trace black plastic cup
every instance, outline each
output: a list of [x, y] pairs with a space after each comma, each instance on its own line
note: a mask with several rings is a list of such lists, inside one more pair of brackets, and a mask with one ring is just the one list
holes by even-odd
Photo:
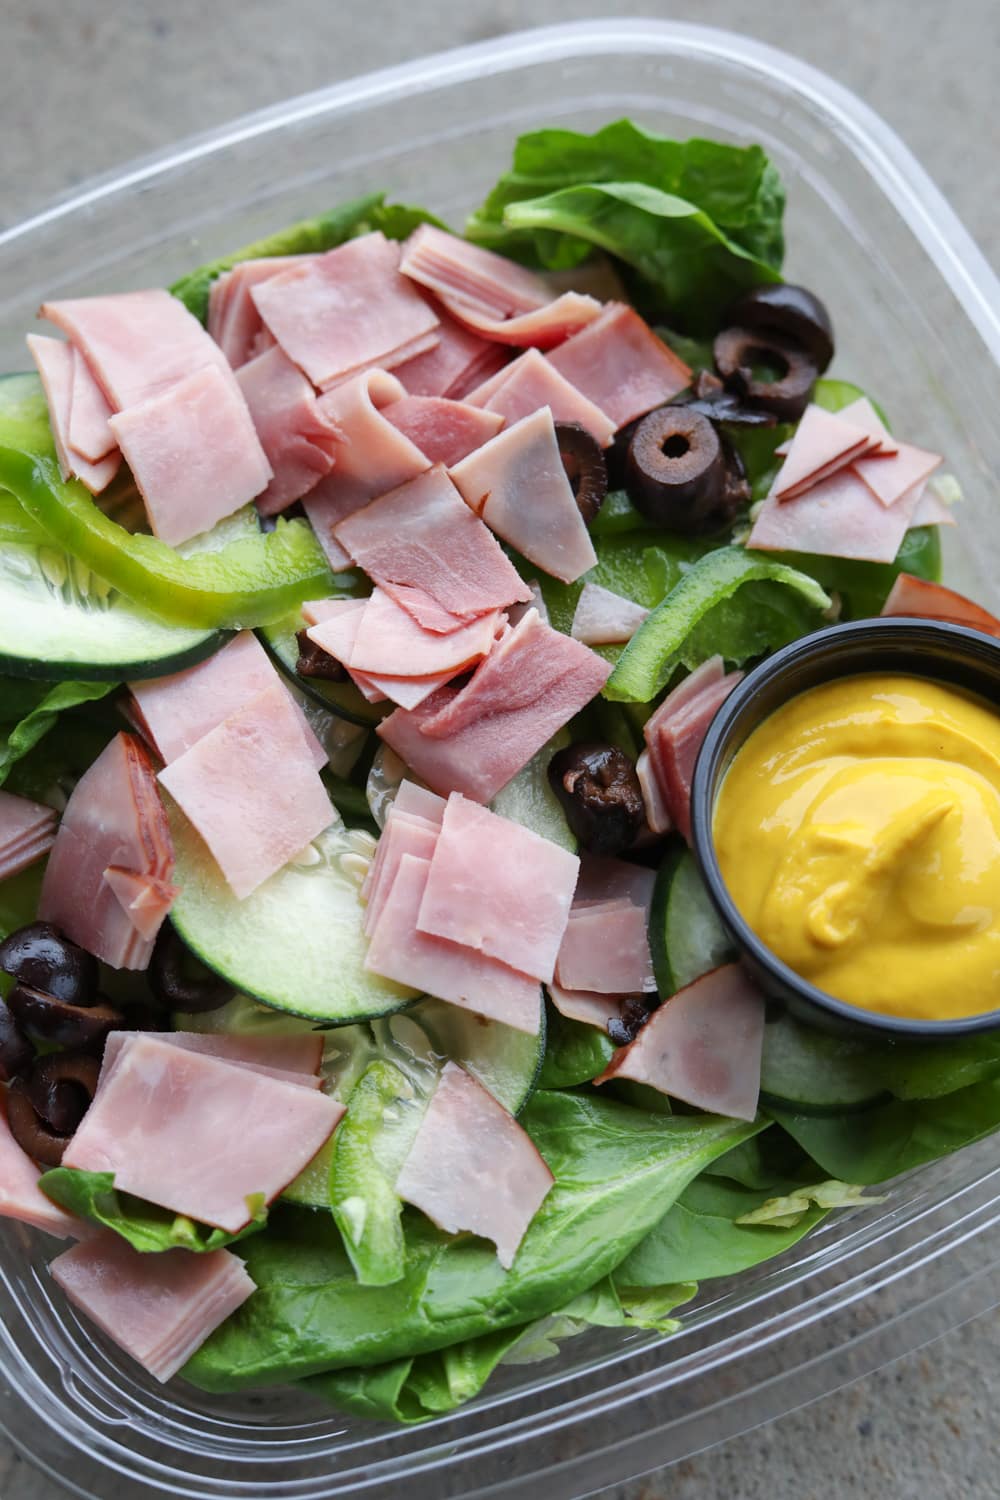
[[767, 997], [783, 1001], [790, 1011], [808, 1024], [832, 1030], [915, 1038], [940, 1039], [1000, 1028], [1000, 995], [997, 1010], [967, 1017], [937, 1021], [902, 1018], [865, 1010], [830, 995], [801, 977], [765, 945], [740, 914], [723, 879], [714, 844], [713, 821], [717, 794], [732, 761], [753, 730], [786, 702], [811, 688], [849, 676], [874, 673], [904, 674], [965, 690], [1000, 708], [1000, 641], [962, 626], [909, 617], [887, 617], [834, 626], [804, 637], [766, 659], [735, 688], [715, 716], [700, 751], [693, 780], [691, 810], [693, 848], [710, 897], [743, 962]]

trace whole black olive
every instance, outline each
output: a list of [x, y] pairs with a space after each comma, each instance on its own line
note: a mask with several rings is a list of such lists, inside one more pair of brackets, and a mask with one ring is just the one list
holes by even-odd
[[156, 1001], [169, 1010], [187, 1013], [203, 1012], [218, 1009], [232, 998], [233, 989], [199, 964], [200, 973], [194, 974], [191, 969], [196, 962], [172, 926], [164, 923], [157, 938], [147, 973], [149, 987]]
[[647, 414], [636, 427], [629, 445], [626, 464], [626, 488], [636, 507], [654, 523], [688, 535], [715, 529], [719, 523], [719, 512], [726, 471], [725, 454], [718, 434], [709, 419], [683, 406], [667, 405]]
[[555, 754], [549, 764], [548, 773], [550, 783], [564, 809], [571, 830], [583, 849], [596, 854], [609, 856], [621, 854], [631, 846], [645, 824], [645, 808], [634, 762], [618, 747], [598, 742], [578, 742]]
[[829, 365], [834, 355], [833, 329], [829, 313], [823, 302], [810, 291], [802, 286], [786, 283], [768, 283], [754, 288], [731, 305], [725, 317], [725, 324], [751, 329], [761, 330], [791, 339], [808, 355], [821, 375]]
[[71, 1005], [88, 1006], [97, 1003], [98, 967], [96, 958], [66, 938], [51, 923], [35, 922], [12, 932], [0, 945], [0, 969], [16, 979]]
[[26, 1093], [36, 1113], [42, 1121], [58, 1134], [66, 1136], [72, 1135], [78, 1127], [96, 1092], [101, 1065], [96, 1058], [80, 1053], [63, 1052], [40, 1059], [26, 1083]]
[[[725, 328], [714, 340], [714, 356], [717, 368], [731, 390], [747, 405], [766, 410], [782, 421], [796, 421], [801, 417], [812, 396], [819, 369], [813, 358], [788, 336], [761, 329], [753, 329], [737, 325]], [[777, 372], [773, 377], [756, 378], [754, 366], [768, 365]]]
[[596, 517], [608, 492], [608, 469], [602, 450], [590, 432], [577, 422], [556, 422], [555, 429], [560, 456], [583, 520], [589, 526]]
[[35, 1051], [11, 1012], [6, 1005], [0, 1005], [0, 1082], [6, 1083], [30, 1070], [35, 1058]]
[[651, 1009], [643, 996], [630, 996], [623, 1001], [619, 1017], [610, 1017], [607, 1023], [607, 1031], [610, 1038], [617, 1046], [625, 1046], [633, 1041], [651, 1014]]
[[337, 682], [348, 681], [347, 669], [331, 655], [310, 639], [305, 628], [296, 633], [299, 654], [295, 669], [297, 674], [302, 677]]
[[7, 1000], [7, 1006], [27, 1036], [34, 1040], [62, 1046], [100, 1052], [110, 1031], [123, 1028], [125, 1022], [123, 1014], [106, 1002], [86, 1007], [69, 1005], [21, 982], [11, 990]]

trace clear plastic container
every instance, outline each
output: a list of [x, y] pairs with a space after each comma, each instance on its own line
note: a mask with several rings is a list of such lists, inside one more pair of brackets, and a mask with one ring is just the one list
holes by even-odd
[[[429, 205], [457, 224], [508, 160], [517, 131], [549, 122], [590, 129], [625, 113], [674, 136], [698, 133], [766, 146], [789, 185], [788, 276], [805, 280], [829, 301], [838, 326], [837, 372], [876, 391], [904, 432], [945, 453], [967, 496], [959, 536], [948, 536], [948, 576], [997, 607], [1000, 531], [995, 518], [1000, 457], [1000, 286], [940, 194], [887, 126], [849, 93], [793, 58], [735, 35], [671, 23], [614, 21], [531, 31], [376, 74], [270, 109], [93, 184], [3, 237], [0, 366], [23, 367], [23, 336], [42, 297], [167, 283], [186, 267], [373, 187]], [[87, 1496], [166, 1493], [187, 1497], [321, 1497], [404, 1492], [414, 1499], [506, 1493], [578, 1496], [706, 1447], [864, 1373], [1000, 1301], [1000, 1144], [989, 1140], [898, 1183], [881, 1206], [834, 1218], [789, 1255], [726, 1282], [708, 1283], [671, 1338], [596, 1331], [568, 1342], [557, 1359], [537, 1366], [501, 1369], [482, 1398], [451, 1417], [402, 1431], [344, 1419], [292, 1391], [211, 1400], [177, 1382], [166, 1391], [144, 1377], [68, 1309], [47, 1278], [48, 1241], [5, 1223], [0, 1272], [2, 1423], [9, 1438], [65, 1484]]]

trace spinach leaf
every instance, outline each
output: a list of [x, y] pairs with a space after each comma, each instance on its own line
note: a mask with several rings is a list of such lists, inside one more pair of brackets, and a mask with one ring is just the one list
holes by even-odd
[[562, 1016], [551, 1003], [546, 1002], [546, 1047], [538, 1086], [543, 1089], [558, 1089], [574, 1087], [590, 1081], [603, 1071], [616, 1049], [607, 1033], [596, 1027]]
[[16, 682], [12, 691], [8, 692], [9, 682], [5, 679], [0, 685], [0, 712], [5, 716], [13, 707], [18, 716], [17, 722], [0, 729], [0, 786], [6, 781], [14, 765], [31, 751], [53, 727], [62, 712], [75, 706], [105, 698], [114, 688], [116, 684], [66, 681], [55, 684]]
[[403, 1279], [384, 1287], [360, 1287], [334, 1224], [293, 1209], [273, 1214], [268, 1233], [248, 1242], [242, 1252], [259, 1291], [207, 1341], [185, 1368], [185, 1377], [203, 1389], [220, 1391], [307, 1377], [347, 1366], [381, 1364], [531, 1321], [562, 1306], [608, 1274], [661, 1217], [673, 1200], [707, 1163], [763, 1126], [707, 1116], [656, 1117], [584, 1095], [536, 1092], [521, 1119], [557, 1179], [533, 1221], [509, 1272], [502, 1269], [491, 1245], [470, 1236], [448, 1237], [417, 1213], [405, 1216], [406, 1268]]
[[744, 288], [777, 278], [783, 255], [784, 191], [777, 173], [759, 145], [741, 148], [699, 139], [678, 142], [647, 131], [628, 120], [619, 120], [590, 135], [563, 129], [544, 129], [521, 136], [515, 147], [512, 170], [503, 176], [465, 227], [469, 239], [526, 262], [550, 269], [568, 269], [580, 264], [597, 245], [638, 271], [646, 285], [650, 308], [684, 329], [713, 327], [728, 301]]
[[263, 1197], [247, 1201], [253, 1218], [248, 1226], [235, 1234], [199, 1223], [183, 1215], [177, 1215], [114, 1187], [114, 1173], [97, 1173], [60, 1167], [50, 1170], [40, 1178], [39, 1185], [46, 1194], [69, 1212], [119, 1234], [139, 1252], [156, 1253], [176, 1249], [206, 1254], [240, 1241], [262, 1230], [268, 1217]]
[[385, 204], [383, 194], [369, 194], [346, 202], [317, 217], [301, 221], [187, 273], [171, 286], [170, 290], [203, 324], [207, 319], [211, 283], [239, 262], [250, 259], [327, 251], [354, 237], [378, 229], [391, 239], [405, 239], [419, 223], [429, 222], [441, 225], [441, 221], [424, 209], [403, 205]]

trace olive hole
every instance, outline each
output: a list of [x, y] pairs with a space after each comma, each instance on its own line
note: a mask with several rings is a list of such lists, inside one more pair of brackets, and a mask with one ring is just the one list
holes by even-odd
[[754, 347], [747, 351], [752, 377], [755, 383], [770, 384], [780, 382], [789, 374], [790, 362], [774, 349], [765, 347]]
[[688, 437], [681, 433], [674, 433], [667, 437], [662, 444], [661, 451], [668, 458], [682, 458], [690, 451], [690, 443]]

